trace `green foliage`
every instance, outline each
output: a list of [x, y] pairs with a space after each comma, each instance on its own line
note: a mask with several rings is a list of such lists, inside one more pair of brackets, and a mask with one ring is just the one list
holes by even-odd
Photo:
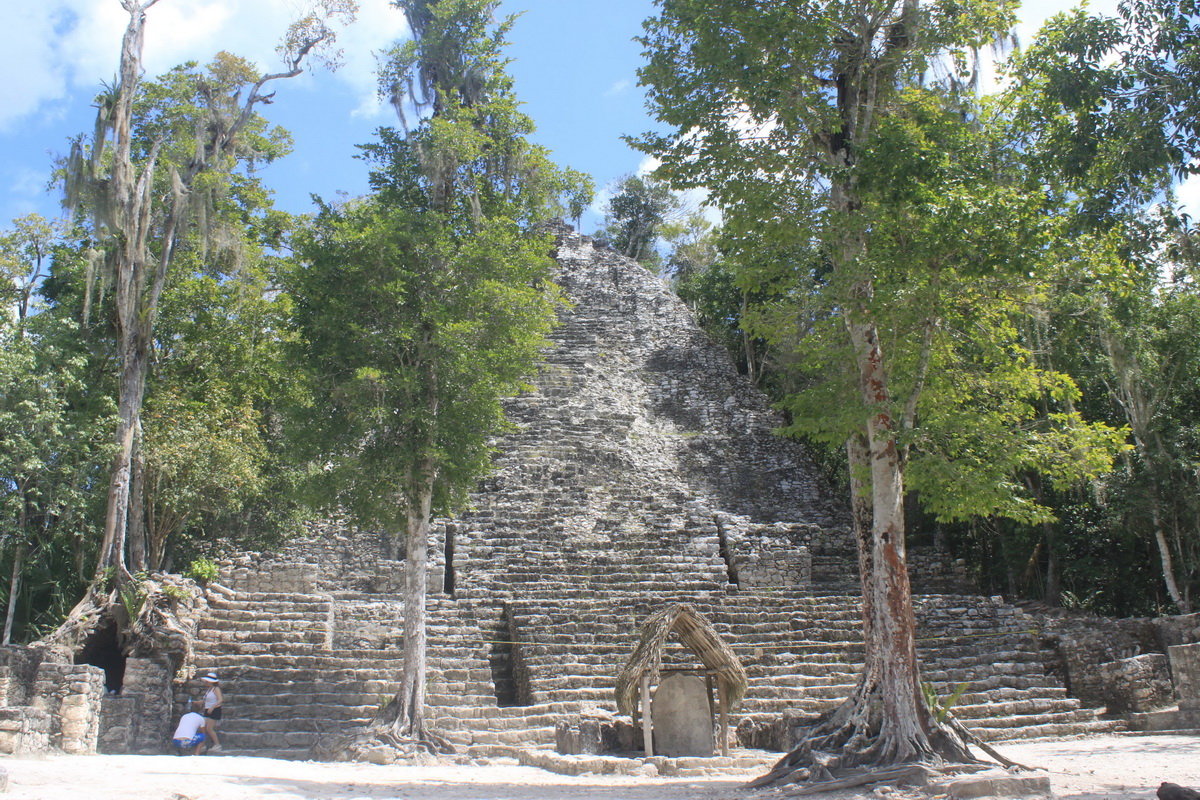
[[1121, 2], [1117, 18], [1089, 14], [1085, 7], [1060, 14], [1048, 22], [1028, 49], [1009, 68], [1016, 80], [1011, 93], [1018, 100], [1017, 123], [1036, 145], [1030, 150], [1039, 171], [1066, 181], [1090, 221], [1102, 225], [1123, 208], [1154, 202], [1174, 178], [1193, 173], [1200, 146], [1198, 110], [1200, 22], [1190, 4], [1153, 0], [1146, 2]]
[[596, 241], [610, 246], [627, 257], [632, 258], [655, 273], [663, 268], [662, 257], [656, 246], [665, 232], [663, 227], [680, 215], [680, 201], [667, 184], [649, 176], [628, 175], [616, 182], [613, 194], [605, 205], [605, 227], [596, 233]]
[[472, 0], [403, 3], [418, 36], [390, 53], [381, 84], [395, 101], [433, 110], [411, 132], [381, 131], [379, 141], [362, 148], [373, 166], [371, 196], [336, 206], [327, 205], [295, 241], [301, 264], [287, 279], [295, 300], [294, 319], [304, 338], [298, 349], [315, 385], [310, 431], [325, 466], [314, 478], [326, 497], [352, 512], [360, 522], [402, 531], [428, 495], [435, 513], [458, 507], [490, 464], [490, 438], [506, 426], [499, 399], [520, 391], [535, 365], [560, 299], [550, 279], [552, 238], [535, 227], [588, 191], [575, 174], [556, 170], [544, 149], [526, 140], [534, 125], [518, 108], [501, 50], [511, 20], [490, 24], [497, 3]]
[[305, 402], [303, 384], [286, 363], [286, 345], [295, 335], [288, 329], [291, 300], [277, 285], [278, 260], [262, 253], [287, 222], [275, 216], [256, 182], [247, 182], [237, 203], [222, 212], [239, 221], [238, 260], [231, 262], [189, 240], [177, 260], [177, 270], [165, 293], [156, 334], [156, 360], [147, 384], [142, 441], [148, 565], [156, 569], [171, 559], [236, 546], [261, 547], [289, 535], [306, 513], [295, 487], [303, 471], [283, 432], [290, 410]]
[[101, 592], [110, 592], [117, 587], [118, 578], [116, 566], [110, 566], [98, 571], [93, 582]]
[[191, 561], [183, 573], [185, 577], [190, 578], [198, 583], [205, 584], [215, 580], [219, 574], [219, 567], [216, 562], [206, 558], [201, 557]]
[[[876, 466], [895, 444], [895, 470], [883, 480], [908, 489], [908, 517], [931, 529], [961, 531], [980, 557], [980, 571], [1009, 591], [1029, 585], [1019, 548], [1045, 540], [1023, 559], [1046, 563], [1046, 584], [1082, 576], [1054, 560], [1067, 548], [1055, 542], [1063, 500], [1102, 483], [1116, 456], [1128, 456], [1125, 421], [1094, 409], [1077, 373], [1047, 346], [1059, 284], [1083, 262], [1105, 263], [1104, 244], [1077, 238], [1081, 225], [1060, 211], [1071, 193], [1046, 180], [1031, 160], [1030, 134], [1011, 99], [977, 102], [968, 86], [975, 51], [1004, 35], [1012, 21], [1012, 6], [991, 2], [906, 4], [889, 8], [868, 2], [814, 3], [801, 15], [791, 3], [667, 2], [645, 27], [648, 64], [640, 73], [665, 134], [643, 136], [639, 145], [662, 160], [660, 171], [676, 189], [703, 185], [722, 212], [721, 264], [730, 279], [682, 287], [694, 304], [707, 295], [761, 345], [764, 387], [773, 392], [791, 420], [785, 431], [825, 445], [840, 461], [847, 437], [868, 433]], [[875, 527], [903, 524], [890, 506]], [[745, 307], [736, 312], [730, 283], [740, 291]]]
[[63, 243], [61, 227], [32, 216], [15, 221], [13, 230], [0, 236], [0, 385], [0, 559], [0, 569], [7, 578], [4, 597], [15, 605], [13, 639], [26, 640], [34, 628], [57, 623], [56, 613], [74, 602], [85, 583], [73, 565], [95, 530], [95, 506], [92, 488], [103, 476], [111, 451], [112, 402], [91, 381], [94, 372], [78, 322], [62, 309], [47, 301], [42, 292], [48, 272], [67, 269], [72, 256]]
[[141, 578], [127, 582], [119, 588], [118, 592], [125, 614], [125, 618], [129, 623], [137, 619], [145, 603], [147, 595]]
[[922, 692], [930, 709], [939, 723], [944, 723], [949, 715], [951, 710], [969, 687], [969, 682], [960, 682], [950, 694], [943, 699], [938, 696], [936, 689], [932, 683], [922, 682], [921, 686]]
[[178, 602], [189, 598], [190, 594], [187, 590], [172, 584], [165, 584], [161, 586], [161, 593], [174, 602]]
[[[1198, 23], [1192, 9], [1168, 2], [1122, 2], [1117, 18], [1094, 17], [1083, 10], [1057, 16], [1010, 68], [1014, 79], [1004, 102], [1014, 110], [1014, 126], [1042, 191], [1056, 198], [1062, 233], [1073, 236], [1076, 252], [1065, 255], [1043, 336], [1051, 356], [1072, 370], [1088, 391], [1087, 405], [1093, 414], [1127, 427], [1130, 452], [1092, 494], [1093, 518], [1104, 521], [1104, 536], [1123, 545], [1118, 552], [1128, 574], [1140, 572], [1129, 560], [1138, 557], [1136, 539], [1151, 543], [1165, 590], [1177, 610], [1187, 612], [1200, 580], [1200, 517], [1191, 501], [1196, 489], [1194, 469], [1196, 306], [1194, 286], [1195, 236], [1188, 218], [1171, 210], [1169, 188], [1174, 178], [1193, 172], [1200, 145], [1196, 123]], [[1156, 605], [1159, 589], [1144, 585], [1140, 606]], [[1095, 602], [1106, 605], [1121, 590], [1106, 586]], [[1087, 588], [1073, 596], [1096, 596]]]

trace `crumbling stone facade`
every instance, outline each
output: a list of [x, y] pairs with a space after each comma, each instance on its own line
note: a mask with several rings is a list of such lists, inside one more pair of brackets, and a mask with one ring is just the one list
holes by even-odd
[[[1115, 711], [1146, 711], [1174, 703], [1173, 693], [1164, 681], [1169, 672], [1165, 656], [1169, 648], [1178, 644], [1200, 641], [1200, 614], [1160, 618], [1109, 619], [1093, 615], [1060, 611], [1038, 615], [1038, 626], [1047, 670], [1059, 675], [1072, 695], [1094, 704], [1109, 706]], [[1145, 655], [1156, 655], [1162, 658], [1138, 659]]]

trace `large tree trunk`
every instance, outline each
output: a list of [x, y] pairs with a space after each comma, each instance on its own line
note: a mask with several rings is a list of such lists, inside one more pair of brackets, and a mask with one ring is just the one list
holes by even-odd
[[865, 660], [863, 673], [852, 695], [833, 712], [802, 733], [796, 747], [751, 786], [763, 786], [804, 773], [813, 780], [828, 778], [833, 771], [857, 767], [880, 767], [915, 761], [967, 763], [976, 761], [961, 736], [938, 724], [922, 693], [915, 644], [915, 618], [906, 561], [903, 503], [903, 463], [895, 439], [897, 423], [888, 410], [888, 383], [877, 333], [872, 322], [847, 314], [846, 325], [854, 346], [864, 405], [871, 410], [864, 435], [852, 437], [847, 443], [852, 485], [852, 507], [862, 580]]
[[[110, 567], [115, 569], [118, 580], [126, 580], [125, 544], [130, 482], [130, 468], [134, 438], [139, 425], [145, 382], [145, 347], [140, 328], [148, 322], [139, 301], [144, 280], [146, 228], [148, 221], [148, 188], [153, 172], [154, 154], [139, 177], [132, 156], [132, 119], [134, 103], [141, 77], [141, 61], [144, 44], [146, 12], [157, 0], [148, 0], [143, 6], [134, 0], [120, 0], [130, 18], [123, 38], [115, 100], [111, 118], [113, 149], [111, 176], [105, 189], [111, 206], [111, 225], [119, 234], [114, 300], [116, 309], [121, 371], [119, 386], [118, 421], [115, 439], [117, 450], [111, 466], [104, 534], [94, 575], [99, 579]], [[104, 150], [100, 142], [93, 142], [95, 158]]]
[[134, 342], [122, 342], [122, 372], [119, 396], [117, 429], [115, 439], [117, 450], [111, 466], [104, 534], [95, 572], [97, 578], [102, 577], [107, 570], [114, 569], [117, 579], [123, 581], [129, 577], [126, 565], [125, 551], [129, 506], [132, 458], [135, 434], [140, 422], [140, 413], [145, 384], [145, 362], [142, 354]]
[[1180, 589], [1175, 574], [1175, 569], [1170, 545], [1165, 535], [1160, 504], [1153, 489], [1149, 500], [1151, 509], [1153, 530], [1155, 541], [1160, 557], [1161, 569], [1169, 596], [1181, 614], [1191, 614], [1191, 605], [1189, 600]]
[[145, 512], [145, 470], [142, 433], [139, 425], [135, 437], [131, 466], [131, 481], [128, 528], [130, 565], [134, 573], [143, 572], [149, 569], [157, 570], [161, 568], [161, 558], [149, 564], [147, 558], [147, 532]]
[[407, 514], [403, 642], [401, 687], [393, 701], [395, 710], [391, 725], [392, 732], [401, 738], [421, 741], [426, 738], [424, 717], [427, 664], [426, 609], [428, 574], [428, 545], [433, 484], [432, 465], [426, 464], [422, 475], [417, 476], [417, 502], [410, 502]]
[[8, 600], [2, 644], [10, 645], [14, 624], [15, 614], [23, 573], [25, 556], [27, 551], [27, 545], [23, 543], [18, 543], [15, 548]]
[[915, 645], [915, 621], [906, 558], [903, 495], [903, 468], [896, 440], [899, 425], [889, 411], [888, 380], [877, 330], [872, 322], [858, 317], [856, 309], [847, 315], [847, 327], [854, 348], [864, 405], [871, 410], [867, 423], [867, 439], [870, 468], [872, 512], [872, 582], [863, 585], [874, 615], [874, 624], [866, 631], [872, 663], [880, 678], [877, 691], [883, 707], [879, 733], [870, 760], [888, 765], [931, 755], [933, 750], [929, 737], [934, 722], [921, 692]]
[[[962, 738], [937, 722], [922, 693], [915, 644], [915, 618], [907, 569], [905, 540], [903, 457], [896, 440], [902, 421], [893, 416], [890, 384], [881, 342], [869, 309], [874, 290], [870, 279], [858, 273], [866, 247], [865, 234], [850, 229], [833, 251], [836, 270], [849, 276], [858, 274], [843, 312], [845, 328], [854, 353], [854, 367], [866, 416], [863, 433], [850, 438], [846, 447], [851, 469], [852, 507], [862, 584], [865, 657], [863, 673], [852, 695], [833, 712], [800, 734], [797, 746], [751, 786], [763, 786], [805, 774], [813, 780], [827, 778], [832, 770], [886, 766], [913, 761], [976, 762]], [[852, 182], [835, 182], [831, 189], [831, 205], [842, 218], [853, 220], [860, 205]], [[871, 102], [859, 107], [843, 108], [843, 130], [857, 131], [861, 112], [869, 113]], [[843, 149], [827, 155], [847, 169], [853, 162], [851, 150]]]

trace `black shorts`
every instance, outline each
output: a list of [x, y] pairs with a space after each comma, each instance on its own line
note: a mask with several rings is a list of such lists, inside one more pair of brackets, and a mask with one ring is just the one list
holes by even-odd
[[223, 707], [219, 706], [211, 709], [205, 709], [204, 716], [216, 720], [221, 720], [223, 713]]

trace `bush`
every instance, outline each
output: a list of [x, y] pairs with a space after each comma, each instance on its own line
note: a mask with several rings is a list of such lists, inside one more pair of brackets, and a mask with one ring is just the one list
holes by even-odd
[[203, 585], [215, 580], [219, 572], [218, 565], [213, 561], [209, 559], [201, 557], [196, 559], [191, 562], [184, 572], [185, 577], [190, 578]]

